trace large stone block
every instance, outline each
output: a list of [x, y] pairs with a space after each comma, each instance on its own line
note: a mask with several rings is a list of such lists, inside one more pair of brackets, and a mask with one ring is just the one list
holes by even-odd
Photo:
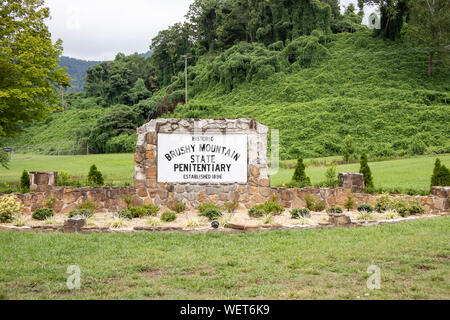
[[365, 187], [364, 180], [364, 175], [359, 173], [339, 173], [338, 178], [339, 182], [339, 186], [347, 189], [351, 189], [352, 192], [363, 192]]

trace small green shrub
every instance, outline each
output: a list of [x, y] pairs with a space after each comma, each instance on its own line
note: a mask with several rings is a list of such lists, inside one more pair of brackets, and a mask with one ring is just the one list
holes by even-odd
[[172, 205], [171, 206], [171, 210], [175, 211], [177, 213], [181, 213], [185, 211], [186, 209], [186, 205], [181, 201], [174, 201]]
[[364, 175], [365, 187], [366, 188], [369, 190], [374, 187], [372, 174], [370, 168], [368, 164], [368, 159], [366, 154], [364, 153], [362, 153], [360, 159], [360, 169], [359, 173], [363, 174]]
[[205, 212], [209, 209], [213, 209], [221, 211], [220, 210], [220, 206], [217, 205], [212, 203], [203, 203], [198, 206], [199, 215], [204, 216]]
[[53, 209], [54, 205], [56, 204], [57, 200], [57, 199], [53, 197], [49, 199], [45, 202], [45, 207], [51, 209]]
[[117, 217], [124, 219], [128, 219], [129, 220], [133, 219], [133, 215], [130, 210], [126, 209], [121, 210], [116, 213]]
[[236, 211], [239, 206], [239, 202], [235, 200], [231, 202], [225, 202], [223, 206], [224, 206], [224, 210], [229, 213], [232, 213]]
[[357, 210], [360, 212], [364, 212], [371, 213], [375, 210], [374, 209], [370, 204], [361, 204], [363, 205], [358, 206]]
[[307, 194], [304, 199], [306, 203], [306, 207], [311, 211], [320, 212], [326, 209], [326, 205], [324, 201], [322, 201], [316, 197], [312, 196], [311, 194]]
[[140, 218], [146, 216], [156, 216], [160, 209], [159, 208], [159, 207], [149, 204], [150, 205], [139, 206], [129, 207], [128, 209], [132, 214], [134, 218]]
[[30, 178], [29, 174], [27, 170], [23, 170], [20, 180], [19, 189], [20, 187], [21, 192], [28, 192], [30, 189]]
[[265, 203], [256, 205], [249, 209], [248, 213], [250, 217], [254, 217], [257, 218], [262, 217], [262, 216], [271, 214], [274, 215], [279, 215], [284, 212], [285, 209], [279, 204], [275, 202], [266, 201]]
[[102, 174], [97, 168], [95, 164], [91, 166], [89, 171], [87, 180], [89, 185], [94, 186], [100, 186], [104, 185], [104, 179]]
[[87, 200], [77, 205], [78, 210], [84, 210], [88, 211], [92, 214], [90, 215], [94, 214], [94, 213], [97, 208], [96, 204], [92, 201], [91, 200]]
[[209, 207], [211, 208], [206, 209], [206, 210], [203, 215], [209, 219], [211, 221], [217, 220], [218, 218], [222, 216], [220, 209]]
[[393, 207], [401, 217], [407, 217], [411, 215], [422, 214], [425, 212], [425, 208], [421, 205], [420, 201], [415, 199], [409, 200], [402, 199], [398, 198], [393, 200]]
[[124, 195], [123, 200], [127, 205], [127, 208], [130, 208], [132, 206], [133, 202], [133, 197], [129, 196], [125, 196]]
[[436, 186], [449, 186], [450, 184], [450, 171], [446, 166], [441, 164], [441, 162], [439, 158], [437, 158], [435, 162], [435, 164], [433, 172], [431, 179], [431, 187]]
[[44, 208], [39, 208], [33, 212], [32, 217], [33, 219], [43, 221], [50, 217], [54, 216], [54, 212], [52, 209]]
[[270, 201], [268, 201], [263, 204], [265, 212], [268, 214], [279, 215], [285, 211], [285, 210], [279, 203]]
[[336, 205], [334, 205], [330, 207], [327, 211], [328, 214], [339, 214], [343, 213], [343, 212], [342, 208]]
[[68, 215], [68, 218], [81, 217], [86, 219], [92, 217], [93, 213], [91, 211], [83, 209], [84, 210], [75, 210], [71, 211]]
[[133, 218], [140, 218], [147, 215], [147, 210], [145, 208], [141, 207], [131, 207], [127, 209], [132, 213]]
[[169, 211], [165, 211], [161, 216], [161, 221], [166, 222], [171, 222], [176, 220], [177, 218], [177, 216], [175, 212]]
[[64, 171], [59, 171], [57, 177], [57, 181], [56, 185], [59, 186], [70, 186], [70, 177], [68, 173]]
[[251, 217], [255, 218], [259, 218], [267, 214], [264, 208], [264, 204], [260, 204], [254, 206], [249, 209], [248, 214]]
[[311, 185], [311, 181], [309, 177], [306, 175], [305, 170], [306, 168], [303, 162], [303, 158], [301, 156], [297, 161], [297, 162], [294, 173], [292, 179], [292, 184], [296, 184], [300, 187], [309, 186]]
[[310, 211], [306, 208], [295, 208], [290, 211], [292, 220], [293, 219], [298, 219], [307, 217], [308, 219], [311, 215], [310, 214]]
[[375, 210], [380, 213], [385, 211], [393, 207], [393, 202], [392, 198], [387, 195], [384, 195], [377, 198], [375, 204]]
[[157, 206], [152, 204], [148, 204], [143, 206], [143, 207], [146, 211], [148, 216], [156, 216], [160, 210], [161, 209]]
[[347, 194], [347, 198], [344, 204], [344, 208], [348, 210], [346, 211], [349, 211], [354, 208], [355, 204], [354, 198], [353, 194]]

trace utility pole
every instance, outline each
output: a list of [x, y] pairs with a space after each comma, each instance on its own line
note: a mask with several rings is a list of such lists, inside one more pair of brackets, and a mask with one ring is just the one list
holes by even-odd
[[185, 104], [189, 103], [188, 102], [188, 82], [187, 65], [187, 60], [192, 58], [192, 56], [184, 55], [181, 57], [185, 59]]

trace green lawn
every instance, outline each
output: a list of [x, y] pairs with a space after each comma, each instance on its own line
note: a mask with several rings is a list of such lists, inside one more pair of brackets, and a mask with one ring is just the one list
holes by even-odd
[[[430, 185], [430, 181], [433, 170], [435, 160], [438, 156], [444, 165], [450, 168], [450, 154], [435, 156], [424, 156], [405, 159], [376, 162], [369, 163], [374, 179], [375, 187], [390, 188], [399, 188], [406, 189], [411, 188], [421, 190], [428, 190]], [[271, 182], [272, 186], [277, 186], [290, 181], [294, 171], [293, 169], [280, 169], [279, 172], [271, 177]], [[313, 184], [325, 180], [324, 175], [327, 167], [311, 167], [306, 169], [306, 173], [311, 179]], [[359, 163], [354, 164], [336, 166], [338, 172], [359, 172]]]
[[[280, 231], [229, 235], [217, 233], [195, 234], [172, 233], [98, 234], [85, 235], [75, 234], [24, 233], [4, 231], [0, 232], [0, 297], [6, 299], [229, 299], [355, 299], [359, 296], [363, 299], [450, 299], [450, 217], [399, 224], [360, 228], [301, 231]], [[72, 292], [66, 288], [67, 268], [71, 265], [78, 265], [81, 270], [81, 290]], [[367, 290], [366, 283], [369, 276], [367, 269], [371, 264], [381, 268], [381, 290]]]
[[37, 155], [16, 155], [15, 160], [9, 163], [10, 169], [8, 170], [0, 167], [0, 183], [6, 182], [11, 185], [18, 184], [20, 176], [23, 170], [34, 171], [65, 171], [72, 175], [86, 177], [90, 167], [93, 163], [101, 170], [107, 183], [111, 183], [120, 184], [133, 182], [134, 166], [134, 154], [102, 154], [100, 155], [61, 156]]
[[[11, 185], [18, 184], [21, 173], [24, 169], [31, 171], [66, 171], [75, 176], [87, 176], [90, 165], [95, 164], [104, 173], [107, 183], [121, 184], [133, 182], [134, 164], [133, 154], [108, 154], [104, 155], [74, 156], [69, 156], [23, 155], [16, 156], [16, 160], [10, 163], [10, 171], [0, 167], [0, 186], [5, 182]], [[376, 187], [391, 188], [412, 188], [420, 190], [428, 190], [431, 176], [436, 156], [424, 156], [405, 159], [370, 163]], [[293, 174], [294, 169], [281, 169], [278, 173], [271, 177], [271, 186], [277, 186], [289, 182]], [[323, 180], [326, 167], [311, 167], [306, 170], [313, 183], [317, 183]], [[359, 172], [359, 164], [337, 166], [338, 172]], [[444, 165], [450, 168], [450, 154], [438, 155]], [[306, 163], [339, 160], [335, 157], [316, 159], [308, 159]], [[292, 164], [292, 160], [284, 162]]]

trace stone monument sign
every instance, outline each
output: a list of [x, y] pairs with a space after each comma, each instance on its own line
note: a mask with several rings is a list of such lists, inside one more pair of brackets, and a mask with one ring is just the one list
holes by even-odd
[[204, 202], [222, 203], [228, 201], [238, 200], [243, 203], [258, 203], [270, 194], [270, 188], [267, 158], [267, 141], [268, 127], [252, 119], [216, 119], [212, 120], [184, 119], [157, 119], [149, 122], [138, 129], [138, 139], [135, 157], [136, 166], [134, 180], [138, 195], [143, 203], [153, 203], [159, 205], [168, 205], [175, 200], [184, 201], [187, 205], [192, 207]]

